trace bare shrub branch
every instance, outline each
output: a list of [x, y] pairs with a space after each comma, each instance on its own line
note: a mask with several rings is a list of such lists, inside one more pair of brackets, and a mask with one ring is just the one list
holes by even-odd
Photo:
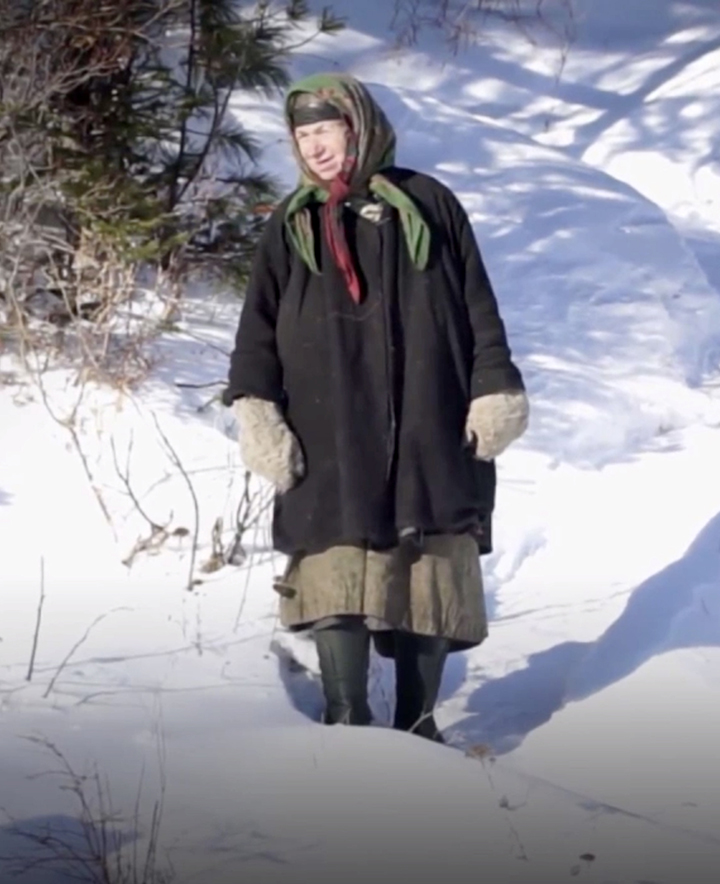
[[122, 611], [129, 611], [133, 609], [125, 607], [120, 607], [107, 612], [96, 617], [78, 641], [74, 644], [58, 667], [55, 673], [49, 683], [43, 697], [46, 699], [52, 691], [58, 679], [76, 652], [87, 640], [94, 627], [112, 614]]
[[42, 616], [45, 599], [45, 577], [44, 558], [41, 556], [40, 593], [36, 617], [36, 621], [30, 658], [26, 680], [31, 683], [33, 674], [38, 645], [41, 626]]
[[139, 538], [130, 553], [123, 560], [124, 565], [131, 567], [137, 555], [143, 552], [155, 553], [159, 551], [172, 534], [179, 536], [182, 529], [176, 529], [173, 533], [169, 530], [173, 517], [172, 511], [165, 525], [158, 523], [149, 517], [143, 508], [132, 487], [130, 476], [130, 462], [133, 446], [133, 437], [131, 433], [128, 448], [126, 466], [124, 471], [120, 469], [115, 441], [111, 438], [111, 446], [115, 469], [124, 486], [127, 493], [137, 511], [148, 524], [150, 529], [150, 535], [146, 538]]
[[228, 564], [241, 565], [247, 560], [247, 552], [244, 546], [244, 538], [247, 531], [259, 525], [262, 519], [268, 514], [272, 507], [274, 498], [274, 493], [271, 487], [265, 485], [251, 494], [251, 475], [250, 471], [245, 471], [243, 489], [236, 511], [234, 531], [234, 536], [225, 554], [225, 559]]
[[539, 32], [546, 34], [559, 43], [561, 50], [563, 67], [569, 45], [576, 37], [576, 27], [573, 0], [393, 0], [390, 28], [395, 35], [399, 46], [414, 46], [423, 31], [432, 30], [441, 32], [453, 54], [482, 40], [487, 24], [492, 21], [504, 22], [515, 26], [530, 43], [536, 45]]
[[193, 505], [194, 515], [194, 525], [188, 577], [186, 589], [191, 592], [198, 582], [194, 576], [195, 570], [195, 564], [199, 542], [200, 520], [200, 510], [198, 498], [193, 484], [177, 452], [158, 422], [157, 416], [153, 413], [153, 421], [172, 461], [182, 476], [189, 491]]
[[[47, 738], [27, 737], [28, 741], [46, 750], [59, 765], [59, 770], [46, 772], [60, 777], [61, 789], [73, 795], [77, 806], [77, 832], [62, 830], [57, 823], [49, 823], [41, 829], [24, 827], [12, 818], [7, 831], [35, 849], [31, 857], [21, 854], [0, 856], [0, 861], [6, 863], [11, 875], [20, 877], [36, 870], [56, 871], [65, 880], [74, 880], [88, 884], [170, 884], [174, 876], [171, 869], [161, 869], [158, 862], [158, 852], [166, 789], [165, 754], [162, 738], [158, 738], [160, 771], [159, 797], [153, 802], [144, 855], [139, 853], [138, 843], [142, 820], [141, 808], [144, 770], [141, 774], [133, 815], [128, 820], [115, 810], [110, 784], [94, 764], [91, 773], [79, 773], [60, 749]], [[131, 839], [133, 846], [129, 852], [126, 844]]]
[[46, 367], [35, 369], [34, 376], [45, 407], [48, 413], [57, 424], [67, 430], [71, 437], [74, 446], [79, 456], [85, 474], [107, 522], [114, 531], [112, 519], [106, 504], [96, 484], [85, 453], [82, 447], [77, 429], [77, 415], [82, 401], [84, 397], [87, 379], [81, 376], [79, 395], [68, 417], [60, 418], [51, 407], [48, 394], [43, 380]]

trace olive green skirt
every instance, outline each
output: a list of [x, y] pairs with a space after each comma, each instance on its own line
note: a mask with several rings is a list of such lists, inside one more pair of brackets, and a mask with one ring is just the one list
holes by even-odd
[[488, 636], [488, 625], [478, 544], [472, 535], [431, 535], [424, 538], [421, 547], [408, 542], [388, 551], [375, 551], [353, 546], [337, 546], [319, 554], [291, 557], [285, 573], [275, 581], [275, 589], [280, 593], [280, 619], [283, 626], [292, 631], [305, 630], [347, 615], [364, 617], [370, 629], [377, 633], [399, 630], [448, 639], [453, 652], [480, 645]]

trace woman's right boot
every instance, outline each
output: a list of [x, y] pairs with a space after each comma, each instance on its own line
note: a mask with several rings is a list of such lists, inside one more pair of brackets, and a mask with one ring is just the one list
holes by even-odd
[[363, 620], [348, 618], [347, 622], [334, 623], [315, 630], [315, 638], [326, 705], [323, 723], [331, 724], [369, 725], [372, 721], [372, 714], [368, 702], [368, 684], [370, 649], [370, 634]]

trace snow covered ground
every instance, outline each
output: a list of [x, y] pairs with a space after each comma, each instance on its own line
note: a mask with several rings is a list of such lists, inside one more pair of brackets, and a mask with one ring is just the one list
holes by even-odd
[[[484, 560], [491, 625], [486, 644], [449, 662], [437, 717], [452, 746], [441, 748], [379, 726], [369, 731], [318, 726], [321, 703], [313, 644], [279, 630], [270, 579], [284, 564], [272, 553], [264, 522], [246, 533], [246, 563], [210, 572], [212, 526], [222, 517], [226, 542], [246, 486], [230, 413], [212, 401], [213, 383], [224, 378], [240, 305], [230, 294], [191, 293], [176, 328], [157, 343], [153, 377], [134, 395], [73, 385], [68, 375], [44, 376], [44, 395], [2, 356], [0, 396], [0, 806], [23, 828], [39, 833], [49, 824], [69, 842], [78, 837], [77, 806], [56, 775], [57, 760], [27, 735], [51, 741], [80, 773], [95, 763], [123, 814], [142, 818], [141, 837], [122, 849], [142, 853], [154, 802], [164, 794], [159, 863], [173, 862], [177, 882], [293, 881], [305, 871], [318, 881], [412, 874], [424, 880], [561, 881], [703, 884], [716, 880], [720, 857], [720, 555], [720, 168], [717, 163], [720, 15], [712, 0], [577, 2], [577, 36], [559, 80], [557, 51], [529, 46], [517, 31], [498, 28], [482, 47], [450, 58], [431, 33], [414, 50], [393, 50], [385, 2], [367, 2], [361, 16], [349, 0], [335, 7], [351, 16], [348, 32], [310, 44], [294, 70], [348, 69], [368, 81], [400, 132], [399, 162], [436, 174], [454, 188], [471, 214], [534, 405], [530, 430], [501, 460], [494, 554]], [[238, 96], [234, 109], [267, 137], [267, 162], [290, 186], [295, 179], [278, 106]], [[34, 842], [20, 838], [0, 819], [0, 879], [36, 859]], [[373, 706], [381, 724], [391, 717], [392, 673], [384, 661], [373, 661]], [[167, 526], [168, 537], [156, 555], [140, 551], [129, 568], [122, 562], [149, 532], [149, 520]], [[58, 884], [69, 879], [40, 863], [20, 879], [31, 884]], [[84, 462], [62, 420], [72, 415]]]

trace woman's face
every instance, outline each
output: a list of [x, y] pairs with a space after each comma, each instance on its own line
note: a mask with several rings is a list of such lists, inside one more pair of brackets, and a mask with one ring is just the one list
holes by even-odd
[[298, 126], [294, 131], [294, 135], [301, 157], [313, 174], [322, 181], [331, 181], [340, 173], [347, 155], [349, 139], [349, 129], [345, 122], [338, 120], [329, 120], [316, 123]]

